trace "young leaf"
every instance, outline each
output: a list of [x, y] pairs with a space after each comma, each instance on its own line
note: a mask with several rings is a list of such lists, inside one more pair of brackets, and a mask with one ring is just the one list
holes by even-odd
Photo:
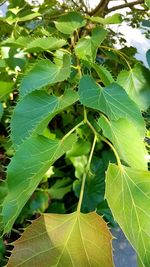
[[109, 86], [105, 88], [103, 88], [97, 84], [93, 78], [88, 75], [86, 75], [81, 78], [79, 86], [79, 98], [81, 103], [86, 106], [103, 112], [112, 120], [117, 120], [120, 118], [126, 118], [133, 122], [138, 129], [142, 136], [144, 136], [145, 132], [144, 120], [143, 119], [140, 111], [137, 106], [129, 97], [123, 88], [116, 83], [114, 83]]
[[58, 31], [59, 31], [65, 34], [69, 34], [69, 35], [71, 34], [79, 28], [83, 27], [84, 25], [85, 27], [86, 22], [83, 18], [81, 14], [76, 12], [72, 12], [68, 13], [62, 16], [56, 21], [55, 20], [55, 25]]
[[92, 35], [91, 36], [87, 36], [80, 39], [77, 44], [75, 48], [75, 52], [78, 57], [79, 58], [87, 61], [94, 62], [95, 60], [96, 55], [97, 51], [98, 48], [105, 38], [107, 34], [107, 31], [105, 29], [101, 28], [97, 28], [92, 31]]
[[11, 137], [13, 144], [16, 149], [18, 145], [20, 145], [24, 140], [24, 139], [28, 138], [35, 133], [42, 133], [42, 132], [47, 125], [54, 116], [61, 111], [71, 105], [78, 100], [78, 95], [75, 91], [68, 89], [67, 89], [64, 94], [58, 97], [46, 94], [44, 91], [38, 91], [33, 92], [26, 96], [19, 102], [14, 110], [14, 112], [11, 121]]
[[134, 101], [138, 104], [141, 109], [147, 109], [150, 104], [150, 89], [149, 91], [150, 85], [150, 80], [149, 71], [145, 68], [142, 66], [138, 64], [133, 69], [128, 71], [126, 70], [121, 71], [119, 75], [118, 74], [117, 83], [119, 84], [124, 88], [131, 98]]
[[13, 225], [21, 210], [40, 182], [43, 176], [53, 163], [67, 151], [71, 148], [72, 144], [76, 141], [76, 135], [72, 135], [64, 140], [51, 140], [46, 138], [42, 136], [36, 136], [32, 137], [24, 142], [19, 148], [8, 167], [7, 176], [8, 194], [4, 201], [3, 206], [3, 213], [5, 225], [4, 231], [5, 233], [10, 231], [12, 226]]
[[106, 188], [106, 197], [114, 217], [138, 254], [140, 260], [144, 267], [150, 267], [150, 204], [150, 172], [146, 171], [131, 169], [132, 168], [122, 166], [122, 169], [114, 164], [110, 164], [107, 171]]
[[133, 123], [126, 119], [122, 118], [116, 121], [110, 121], [106, 118], [104, 116], [99, 119], [98, 123], [101, 128], [102, 128], [103, 132], [104, 135], [112, 142], [120, 157], [123, 160], [130, 166], [136, 169], [145, 170], [147, 170], [147, 163], [146, 158], [145, 158], [148, 152], [147, 152], [143, 141], [140, 135], [138, 130], [134, 125]]
[[117, 13], [115, 14], [114, 14], [111, 16], [105, 17], [107, 18], [96, 17], [95, 16], [93, 17], [88, 18], [93, 22], [99, 23], [104, 25], [107, 24], [120, 24], [122, 22], [122, 18], [121, 14]]
[[25, 74], [25, 75], [22, 80], [20, 87], [20, 93], [21, 97], [22, 97], [31, 92], [35, 90], [37, 90], [45, 86], [66, 80], [69, 77], [70, 73], [70, 60], [71, 60], [69, 55], [65, 54], [63, 58], [62, 65], [57, 65], [46, 59], [40, 60], [34, 64], [31, 70]]
[[94, 212], [86, 214], [75, 212], [71, 214], [44, 214], [39, 218], [33, 221], [32, 225], [29, 226], [18, 240], [14, 242], [14, 249], [6, 267], [15, 267], [19, 266], [26, 267], [42, 267], [53, 267], [60, 267], [64, 266], [71, 267], [113, 267], [112, 250], [111, 241], [112, 243], [112, 237], [107, 225], [101, 217]]
[[109, 86], [111, 82], [112, 83], [115, 82], [111, 74], [103, 65], [99, 65], [95, 63], [92, 65], [92, 66], [97, 73], [101, 80], [105, 86]]

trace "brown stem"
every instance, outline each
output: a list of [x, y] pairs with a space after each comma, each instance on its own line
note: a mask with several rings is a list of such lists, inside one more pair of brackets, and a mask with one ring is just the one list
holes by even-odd
[[102, 12], [103, 13], [106, 9], [107, 11], [107, 5], [108, 7], [109, 0], [101, 0], [97, 6], [90, 12], [89, 13], [90, 16], [97, 15], [95, 14], [100, 14]]
[[139, 1], [134, 1], [129, 3], [121, 4], [123, 5], [115, 6], [113, 7], [108, 9], [108, 13], [114, 11], [119, 10], [117, 9], [122, 9], [128, 7], [132, 7], [139, 4], [143, 4], [144, 2], [144, 0], [137, 0]]

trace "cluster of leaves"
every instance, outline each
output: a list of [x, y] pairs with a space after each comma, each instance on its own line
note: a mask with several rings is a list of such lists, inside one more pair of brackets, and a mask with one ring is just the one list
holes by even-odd
[[[149, 223], [150, 212], [149, 207], [150, 177], [148, 168], [146, 144], [143, 139], [149, 135], [142, 113], [148, 120], [147, 111], [150, 104], [150, 81], [149, 70], [130, 56], [130, 51], [117, 50], [111, 46], [109, 24], [116, 23], [121, 23], [121, 16], [117, 14], [106, 18], [84, 16], [77, 12], [68, 12], [62, 15], [60, 6], [55, 7], [56, 1], [45, 1], [39, 8], [34, 8], [24, 1], [17, 0], [10, 3], [6, 18], [0, 20], [1, 25], [5, 26], [1, 32], [0, 89], [1, 139], [2, 177], [0, 187], [0, 229], [4, 236], [4, 243], [14, 240], [13, 231], [18, 232], [19, 227], [26, 227], [29, 223], [25, 219], [35, 219], [18, 240], [14, 242], [14, 249], [6, 266], [66, 266], [114, 266], [112, 254], [112, 238], [105, 220], [112, 225], [116, 220], [137, 252], [142, 267], [149, 267], [150, 262]], [[1, 254], [6, 249], [1, 241]], [[8, 164], [6, 181], [4, 169]], [[150, 61], [150, 51], [147, 55], [148, 65]], [[13, 230], [10, 239], [6, 234]], [[103, 246], [103, 253], [99, 252]]]

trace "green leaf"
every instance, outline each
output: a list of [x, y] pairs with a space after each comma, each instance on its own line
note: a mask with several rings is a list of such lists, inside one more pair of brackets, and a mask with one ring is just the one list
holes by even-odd
[[71, 157], [70, 160], [74, 166], [75, 168], [75, 177], [79, 179], [81, 179], [83, 176], [83, 172], [84, 172], [87, 165], [87, 156], [85, 155], [81, 155], [83, 156], [75, 157]]
[[16, 20], [21, 22], [30, 21], [28, 20], [33, 20], [34, 18], [41, 17], [41, 13], [35, 12], [33, 13], [31, 13], [23, 16], [21, 15], [18, 16]]
[[136, 251], [144, 267], [150, 267], [150, 206], [150, 172], [146, 171], [131, 169], [132, 168], [122, 166], [122, 170], [117, 166], [113, 164], [110, 164], [107, 172], [106, 187], [106, 197], [112, 212], [115, 219], [118, 223]]
[[145, 0], [145, 2], [150, 9], [150, 0]]
[[2, 68], [2, 69], [6, 67], [6, 64], [5, 59], [0, 59], [0, 68]]
[[0, 103], [0, 121], [3, 115], [3, 106], [1, 102]]
[[71, 60], [69, 55], [65, 54], [63, 58], [62, 65], [57, 65], [46, 59], [40, 60], [39, 60], [33, 65], [32, 69], [27, 72], [23, 78], [20, 87], [20, 93], [21, 97], [22, 97], [31, 92], [35, 90], [37, 90], [45, 86], [66, 80], [69, 77], [70, 73], [70, 60]]
[[47, 210], [48, 213], [57, 213], [62, 214], [66, 213], [66, 211], [64, 203], [58, 201], [54, 201], [51, 203], [50, 204]]
[[149, 67], [150, 67], [150, 49], [146, 52], [146, 56]]
[[31, 12], [26, 14], [22, 13], [15, 14], [15, 16], [11, 16], [11, 15], [6, 18], [6, 22], [11, 25], [16, 22], [25, 22], [31, 20], [35, 19], [33, 18], [41, 17], [41, 14], [37, 12], [31, 13]]
[[0, 237], [2, 233], [4, 228], [4, 220], [2, 212], [3, 204], [5, 198], [8, 192], [8, 189], [6, 183], [2, 180], [0, 180]]
[[111, 16], [105, 17], [107, 18], [95, 17], [90, 17], [89, 19], [93, 22], [99, 23], [104, 25], [107, 24], [120, 24], [122, 22], [122, 18], [121, 14], [117, 13], [115, 14], [114, 14]]
[[75, 134], [71, 136], [64, 140], [51, 140], [46, 138], [42, 136], [36, 136], [32, 137], [24, 142], [19, 148], [8, 167], [7, 176], [8, 194], [3, 204], [3, 213], [5, 225], [4, 231], [5, 233], [10, 231], [13, 225], [21, 210], [40, 182], [42, 178], [46, 172], [55, 161], [63, 155], [66, 151], [70, 149], [72, 145], [76, 140]]
[[70, 192], [72, 187], [71, 180], [70, 178], [65, 178], [57, 180], [56, 181], [53, 185], [52, 185], [48, 191], [50, 195], [51, 198], [54, 199], [62, 199], [66, 193]]
[[30, 44], [31, 40], [33, 40], [33, 38], [28, 36], [24, 37], [25, 36], [20, 36], [20, 37], [16, 39], [12, 38], [11, 37], [6, 39], [7, 40], [2, 41], [1, 45], [5, 47], [5, 46], [7, 47], [11, 47], [22, 48], [22, 49], [26, 48], [27, 45]]
[[105, 86], [111, 85], [109, 84], [114, 82], [115, 82], [115, 81], [112, 76], [110, 72], [111, 71], [109, 71], [102, 65], [97, 65], [95, 62], [92, 66], [97, 73], [99, 77]]
[[83, 27], [84, 25], [85, 27], [86, 22], [83, 18], [81, 14], [76, 12], [72, 12], [68, 13], [62, 16], [56, 21], [55, 20], [55, 25], [58, 31], [59, 31], [65, 34], [69, 34], [69, 35], [71, 34], [79, 28]]
[[66, 45], [67, 41], [63, 39], [59, 39], [55, 37], [46, 37], [44, 38], [37, 38], [28, 44], [26, 50], [30, 52], [35, 52], [45, 50], [52, 50], [50, 51], [56, 50], [60, 48], [65, 45]]
[[30, 137], [36, 133], [42, 133], [52, 118], [61, 111], [74, 103], [78, 100], [78, 94], [74, 91], [67, 89], [64, 94], [58, 97], [56, 96], [49, 95], [43, 91], [36, 91], [31, 93], [23, 98], [17, 105], [14, 111], [11, 121], [11, 137], [13, 144], [15, 148], [22, 143], [25, 139]]
[[0, 81], [0, 100], [5, 100], [8, 96], [10, 92], [11, 94], [12, 90], [14, 84], [15, 83], [11, 82]]
[[[44, 214], [39, 218], [33, 221], [33, 223], [26, 229], [21, 238], [14, 242], [14, 249], [7, 265], [7, 267], [13, 266], [14, 267], [20, 266], [25, 267], [40, 267], [42, 261], [42, 267], [50, 267], [54, 266], [58, 267], [62, 266], [73, 267], [114, 267], [112, 256], [112, 236], [106, 224], [102, 218], [94, 212], [86, 214], [75, 212], [71, 214]], [[38, 233], [40, 228], [40, 234]]]
[[50, 50], [51, 51], [56, 50], [60, 48], [65, 45], [66, 45], [67, 41], [63, 39], [59, 39], [55, 37], [49, 36], [51, 37], [41, 37], [37, 38], [27, 37], [20, 37], [17, 39], [9, 38], [2, 42], [2, 46], [20, 47], [26, 51], [33, 52], [37, 52], [41, 51]]
[[43, 213], [48, 209], [50, 201], [49, 193], [43, 190], [36, 190], [32, 195], [32, 196], [23, 208], [18, 217], [15, 223], [18, 224], [24, 224], [25, 220], [26, 220], [32, 217], [31, 216]]
[[137, 64], [134, 68], [128, 71], [126, 70], [121, 71], [119, 75], [118, 74], [117, 82], [124, 88], [131, 98], [134, 101], [138, 104], [141, 109], [147, 109], [150, 104], [150, 78], [149, 71], [145, 68], [139, 64]]
[[72, 149], [67, 152], [67, 157], [78, 157], [83, 155], [87, 155], [90, 152], [91, 144], [89, 141], [81, 139], [79, 139], [74, 145], [73, 143]]
[[49, 192], [41, 191], [37, 191], [33, 194], [33, 198], [32, 196], [30, 203], [26, 203], [28, 204], [28, 214], [32, 214], [30, 215], [37, 213], [41, 213], [46, 212], [44, 211], [48, 208], [50, 199], [48, 193]]
[[131, 122], [135, 124], [142, 136], [144, 136], [145, 132], [144, 120], [143, 119], [140, 111], [136, 104], [131, 100], [123, 88], [118, 85], [117, 83], [113, 83], [109, 86], [105, 88], [103, 88], [97, 84], [93, 78], [88, 75], [86, 75], [81, 78], [79, 86], [79, 94], [80, 102], [84, 105], [91, 108], [96, 109], [103, 112], [112, 120], [117, 120], [120, 118], [126, 118], [130, 120]]
[[[104, 200], [105, 183], [104, 182], [105, 175], [105, 171], [103, 163], [103, 160], [96, 157], [94, 157], [91, 164], [90, 171], [86, 179], [84, 192], [82, 206], [82, 210], [83, 212], [87, 212], [96, 210], [97, 206], [100, 202]], [[76, 180], [73, 185], [73, 188], [76, 196], [79, 198], [82, 181], [82, 178]], [[85, 170], [85, 166], [83, 166], [82, 173], [82, 177]], [[80, 159], [81, 158], [78, 158], [78, 162]], [[80, 162], [77, 163], [80, 164]]]
[[92, 31], [92, 35], [91, 36], [87, 36], [80, 39], [77, 44], [75, 48], [75, 52], [78, 58], [88, 61], [93, 62], [95, 61], [95, 59], [97, 51], [98, 48], [105, 38], [107, 34], [107, 32], [105, 29], [101, 28], [97, 28]]
[[110, 121], [106, 118], [104, 116], [99, 119], [98, 123], [101, 128], [102, 128], [103, 132], [104, 135], [112, 142], [120, 157], [127, 164], [132, 167], [138, 169], [143, 170], [147, 170], [147, 165], [146, 156], [148, 152], [146, 150], [143, 140], [142, 140], [138, 130], [134, 125], [134, 124], [126, 119], [122, 119], [122, 118], [116, 121]]

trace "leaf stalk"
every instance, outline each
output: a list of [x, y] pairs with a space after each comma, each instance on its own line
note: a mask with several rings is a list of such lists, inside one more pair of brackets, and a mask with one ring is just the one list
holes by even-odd
[[85, 173], [83, 175], [81, 187], [80, 193], [79, 200], [77, 208], [77, 212], [80, 212], [81, 210], [82, 203], [83, 199], [84, 191], [85, 186], [86, 178], [90, 170], [90, 167], [94, 151], [97, 139], [97, 137], [98, 136], [94, 135], [94, 138], [92, 146], [90, 153], [90, 154], [87, 165], [85, 171]]

